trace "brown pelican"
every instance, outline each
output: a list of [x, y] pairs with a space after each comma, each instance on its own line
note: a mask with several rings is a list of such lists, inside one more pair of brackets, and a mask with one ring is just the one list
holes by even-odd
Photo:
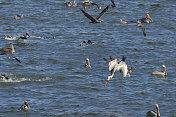
[[23, 14], [21, 15], [14, 15], [14, 19], [17, 20], [21, 18], [23, 18]]
[[156, 71], [152, 72], [152, 75], [156, 75], [160, 76], [167, 77], [166, 66], [164, 65], [162, 65], [162, 67], [164, 71]]
[[114, 1], [112, 0], [111, 0], [112, 4], [111, 5], [112, 7], [116, 7], [116, 5]]
[[109, 71], [111, 72], [111, 76], [108, 76], [107, 82], [106, 83], [104, 87], [105, 88], [109, 82], [109, 80], [113, 77], [116, 72], [120, 71], [123, 75], [123, 77], [125, 77], [135, 70], [135, 68], [134, 67], [128, 68], [126, 63], [125, 62], [126, 57], [123, 57], [121, 61], [120, 58], [112, 58], [110, 57], [109, 61], [108, 59], [109, 63]]
[[146, 18], [143, 18], [139, 20], [143, 23], [150, 23], [150, 21], [153, 21], [148, 13], [147, 15], [146, 13]]
[[0, 49], [0, 53], [3, 54], [9, 53], [10, 54], [14, 54], [15, 52], [15, 51], [14, 47], [12, 43], [10, 43], [10, 48], [4, 48]]
[[96, 19], [94, 18], [83, 10], [81, 10], [86, 17], [92, 21], [89, 23], [97, 23], [104, 22], [104, 21], [100, 19], [107, 11], [109, 7], [108, 5], [99, 15]]
[[145, 36], [146, 36], [146, 32], [144, 26], [145, 25], [142, 25], [140, 20], [137, 20], [137, 26], [142, 28], [143, 34]]
[[91, 68], [89, 58], [87, 58], [86, 61], [85, 67], [87, 68]]
[[122, 21], [124, 20], [120, 19], [120, 23], [123, 24], [127, 24], [127, 21]]
[[146, 113], [147, 117], [160, 117], [159, 107], [158, 104], [156, 104], [156, 108], [157, 112], [153, 111], [154, 110], [149, 111]]
[[72, 2], [66, 2], [65, 0], [64, 4], [69, 7], [73, 6], [72, 5]]
[[77, 7], [77, 4], [74, 0], [72, 3], [72, 7]]
[[81, 40], [80, 46], [83, 46], [83, 44], [93, 44], [91, 40], [88, 40], [87, 42], [83, 40], [82, 42]]
[[20, 39], [27, 39], [29, 37], [30, 38], [31, 37], [27, 31], [26, 34], [27, 35], [21, 36], [20, 35]]
[[0, 81], [4, 81], [9, 79], [6, 75], [2, 74], [0, 74]]
[[26, 112], [30, 110], [30, 107], [26, 99], [23, 106], [22, 104], [20, 108], [18, 109], [21, 110], [22, 110]]

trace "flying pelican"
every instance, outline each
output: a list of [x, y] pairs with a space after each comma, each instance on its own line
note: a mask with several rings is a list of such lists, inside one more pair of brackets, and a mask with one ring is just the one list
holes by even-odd
[[146, 36], [146, 32], [144, 26], [145, 25], [142, 25], [140, 20], [137, 20], [137, 26], [142, 28], [143, 34], [145, 36]]
[[8, 80], [9, 79], [6, 75], [2, 74], [0, 74], [0, 81]]
[[23, 18], [24, 15], [23, 14], [21, 15], [14, 15], [14, 19], [17, 20], [21, 18]]
[[146, 13], [146, 18], [143, 18], [139, 20], [143, 23], [150, 23], [150, 21], [153, 21], [148, 13], [147, 15]]
[[72, 2], [66, 2], [65, 0], [64, 4], [69, 7], [73, 6], [72, 5]]
[[116, 5], [114, 1], [112, 0], [111, 0], [112, 4], [111, 5], [112, 7], [116, 7]]
[[120, 23], [123, 24], [127, 24], [127, 21], [122, 21], [124, 20], [120, 19]]
[[30, 38], [31, 37], [27, 31], [26, 34], [27, 35], [21, 36], [20, 35], [20, 39], [27, 39], [29, 37]]
[[100, 19], [107, 11], [109, 7], [108, 5], [99, 15], [96, 19], [94, 18], [83, 10], [81, 10], [86, 17], [90, 20], [92, 21], [89, 23], [96, 23], [105, 22], [101, 19]]
[[146, 115], [149, 117], [160, 117], [159, 107], [157, 103], [156, 106], [156, 108], [157, 112], [156, 112], [152, 110], [147, 112]]
[[4, 48], [0, 49], [0, 53], [3, 54], [9, 53], [10, 54], [14, 54], [15, 52], [15, 51], [14, 47], [12, 43], [10, 43], [10, 48]]
[[23, 106], [22, 104], [20, 108], [18, 109], [21, 110], [22, 110], [26, 112], [30, 110], [30, 107], [26, 99]]
[[90, 40], [87, 41], [87, 42], [83, 40], [82, 42], [81, 40], [80, 46], [83, 46], [83, 44], [92, 44], [94, 43]]
[[110, 56], [109, 63], [109, 71], [111, 72], [111, 76], [108, 76], [107, 82], [106, 83], [104, 87], [105, 88], [109, 82], [112, 77], [113, 77], [116, 72], [120, 71], [123, 75], [123, 77], [125, 77], [135, 70], [135, 69], [136, 68], [132, 67], [128, 69], [127, 64], [125, 62], [126, 57], [123, 57], [121, 61], [120, 58], [111, 58]]
[[85, 67], [87, 68], [91, 68], [89, 58], [87, 58], [86, 61]]
[[164, 77], [167, 77], [166, 66], [164, 65], [162, 65], [162, 67], [164, 71], [156, 71], [152, 72], [152, 75], [158, 75], [159, 76], [160, 75]]

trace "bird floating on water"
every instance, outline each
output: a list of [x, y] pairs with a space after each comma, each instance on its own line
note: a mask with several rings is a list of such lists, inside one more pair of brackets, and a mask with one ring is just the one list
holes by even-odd
[[142, 28], [143, 34], [145, 36], [146, 36], [146, 32], [144, 26], [145, 25], [142, 25], [140, 20], [137, 20], [137, 26]]
[[87, 42], [83, 40], [82, 42], [81, 40], [80, 46], [83, 46], [83, 44], [92, 44], [94, 43], [90, 40], [87, 41]]
[[15, 51], [14, 47], [12, 43], [10, 43], [10, 48], [2, 48], [1, 47], [0, 52], [1, 56], [3, 54], [9, 53], [7, 54], [14, 54], [15, 52]]
[[27, 35], [21, 36], [20, 35], [20, 39], [27, 39], [29, 37], [30, 38], [31, 37], [27, 31], [26, 34]]
[[22, 110], [26, 112], [30, 110], [30, 106], [27, 101], [26, 99], [23, 106], [22, 104], [20, 108], [18, 109], [21, 110]]
[[159, 76], [161, 76], [167, 78], [167, 74], [166, 67], [165, 65], [162, 65], [163, 71], [156, 71], [152, 72], [152, 75]]
[[120, 23], [123, 24], [127, 24], [129, 22], [125, 21], [122, 21], [124, 20], [120, 19]]
[[14, 15], [14, 19], [17, 20], [23, 18], [24, 15], [23, 14], [21, 15]]
[[89, 23], [96, 23], [105, 22], [101, 19], [100, 19], [107, 11], [109, 7], [108, 5], [99, 15], [97, 18], [94, 18], [83, 10], [81, 10], [86, 17], [90, 20], [92, 21]]
[[156, 106], [156, 108], [157, 112], [156, 112], [153, 110], [149, 111], [146, 113], [147, 117], [160, 117], [159, 107], [157, 103]]
[[64, 2], [66, 6], [71, 7], [77, 7], [77, 3], [75, 1], [69, 2], [65, 2], [67, 1]]
[[[136, 69], [134, 67], [128, 68], [126, 63], [125, 62], [126, 57], [123, 57], [122, 60], [119, 58], [112, 58], [110, 57], [109, 61], [108, 59], [109, 65], [109, 70], [111, 73], [110, 77], [109, 75], [107, 81], [104, 87], [105, 88], [109, 82], [112, 77], [113, 77], [116, 72], [120, 71], [123, 75], [123, 77], [127, 77], [127, 75], [128, 75]], [[106, 58], [105, 60], [107, 60]]]
[[89, 58], [87, 58], [86, 61], [85, 67], [87, 68], [91, 68]]
[[147, 15], [146, 13], [146, 18], [143, 18], [139, 20], [143, 23], [150, 23], [150, 20], [152, 22], [153, 21], [148, 13]]

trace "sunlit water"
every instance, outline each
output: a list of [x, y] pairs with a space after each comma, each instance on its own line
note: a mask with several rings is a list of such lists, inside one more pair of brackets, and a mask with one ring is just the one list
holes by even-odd
[[[0, 65], [1, 73], [8, 75], [11, 80], [0, 82], [0, 116], [14, 117], [27, 116], [73, 116], [100, 117], [104, 116], [121, 117], [145, 117], [145, 113], [150, 110], [155, 110], [155, 104], [159, 104], [161, 117], [176, 117], [176, 45], [175, 33], [176, 31], [176, 0], [156, 0], [114, 1], [118, 4], [118, 8], [109, 8], [108, 12], [102, 18], [106, 23], [90, 24], [88, 19], [83, 14], [80, 10], [82, 1], [78, 1], [78, 8], [66, 7], [64, 1], [58, 0], [53, 1], [45, 0], [13, 0], [0, 0], [0, 48], [8, 47], [9, 43], [13, 43], [17, 54], [10, 55], [12, 59], [8, 60], [6, 55], [1, 55], [0, 60]], [[104, 91], [104, 86], [107, 78], [110, 74], [108, 71], [108, 64], [102, 59], [110, 56], [117, 57], [127, 56], [126, 61], [129, 67], [135, 66], [136, 70], [131, 75], [131, 77], [123, 78], [119, 71], [112, 79]], [[147, 36], [144, 37], [141, 29], [134, 24], [128, 24], [124, 25], [119, 23], [119, 19], [128, 20], [136, 20], [144, 17], [148, 12], [153, 20], [153, 23], [145, 25]], [[160, 78], [156, 78], [150, 74], [156, 70], [162, 70], [162, 64], [166, 65], [168, 75], [167, 79]], [[23, 35], [27, 32], [33, 36], [42, 37], [49, 37], [47, 38], [40, 38], [32, 37], [24, 42], [18, 41], [15, 37]], [[26, 113], [17, 110], [23, 103], [27, 99], [31, 107], [30, 111]], [[102, 11], [95, 7], [92, 9], [86, 9], [86, 11], [95, 17]], [[82, 40], [90, 40], [95, 43], [91, 45], [78, 46]], [[89, 70], [84, 67], [86, 58], [89, 58], [92, 68]], [[96, 3], [103, 4], [103, 8], [110, 4], [110, 0], [103, 1], [97, 0]], [[13, 19], [15, 14], [25, 14], [22, 19], [17, 20]], [[17, 62], [13, 57], [17, 57], [22, 63]], [[51, 38], [54, 34], [56, 38]]]

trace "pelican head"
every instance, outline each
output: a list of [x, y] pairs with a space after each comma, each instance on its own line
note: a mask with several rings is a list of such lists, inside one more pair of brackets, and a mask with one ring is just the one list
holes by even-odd
[[87, 68], [91, 68], [89, 60], [89, 58], [87, 58], [86, 61], [86, 66]]
[[156, 105], [157, 115], [157, 117], [160, 117], [159, 107], [157, 103]]
[[29, 33], [27, 32], [26, 31], [26, 35], [30, 37]]
[[147, 15], [146, 13], [146, 18], [150, 20], [151, 21], [153, 21], [148, 13]]
[[162, 65], [163, 71], [164, 69], [165, 76], [167, 76], [166, 67], [165, 65]]

